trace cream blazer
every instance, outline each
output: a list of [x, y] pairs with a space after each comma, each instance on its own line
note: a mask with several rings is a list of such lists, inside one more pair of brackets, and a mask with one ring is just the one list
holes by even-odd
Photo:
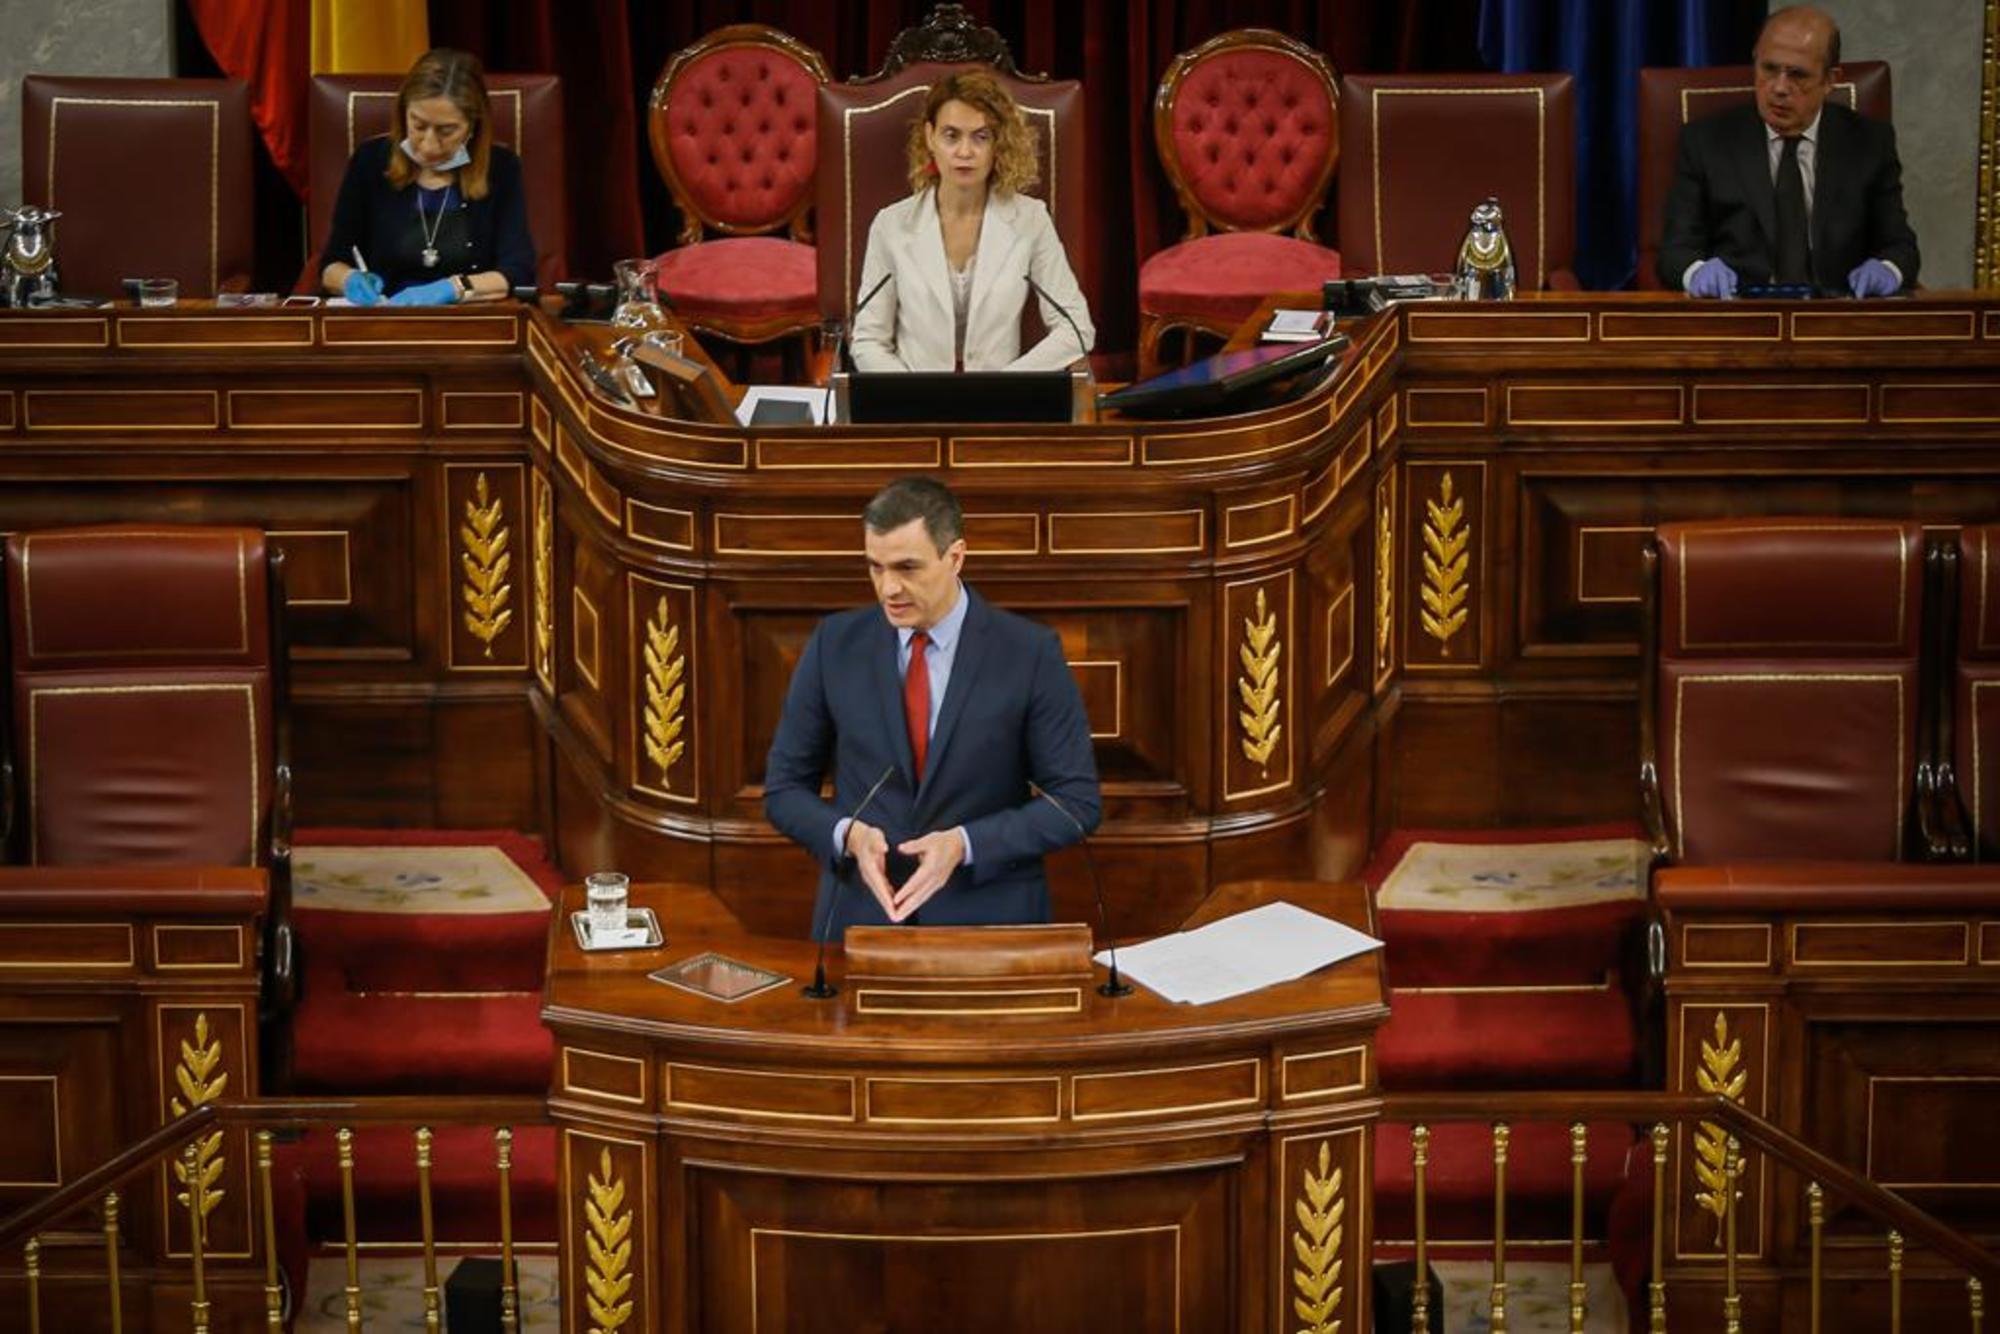
[[[1032, 196], [989, 191], [977, 251], [969, 302], [964, 361], [967, 370], [1051, 370], [1063, 368], [1090, 350], [1095, 338], [1089, 312], [1045, 204]], [[857, 314], [851, 334], [852, 358], [858, 371], [952, 371], [955, 363], [955, 327], [951, 280], [932, 188], [881, 209], [871, 224], [857, 300], [867, 295], [886, 273], [892, 277]], [[1021, 308], [1031, 293], [1029, 276], [1075, 320], [1077, 333], [1046, 299], [1039, 309], [1048, 335], [1024, 354], [1020, 346]]]

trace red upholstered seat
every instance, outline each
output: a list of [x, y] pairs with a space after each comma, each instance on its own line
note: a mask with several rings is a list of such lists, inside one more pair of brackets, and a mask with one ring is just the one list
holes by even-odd
[[1379, 1033], [1377, 1051], [1384, 1086], [1399, 1091], [1481, 1088], [1614, 1088], [1628, 1086], [1636, 1069], [1637, 1039], [1629, 997], [1617, 986], [1588, 989], [1536, 989], [1429, 991], [1391, 989], [1391, 1018]]
[[1224, 34], [1176, 57], [1163, 78], [1155, 106], [1156, 149], [1190, 222], [1187, 239], [1150, 257], [1140, 266], [1140, 373], [1157, 370], [1159, 341], [1172, 328], [1193, 328], [1227, 336], [1267, 296], [1278, 290], [1312, 290], [1341, 272], [1340, 255], [1316, 242], [1312, 221], [1322, 204], [1340, 152], [1338, 96], [1331, 68], [1321, 54], [1283, 34], [1263, 29], [1243, 29]]
[[225, 288], [246, 288], [253, 268], [252, 131], [248, 86], [237, 80], [95, 78], [31, 73], [22, 83], [22, 202], [62, 212], [54, 231], [62, 288], [68, 292], [115, 297], [125, 276], [173, 277], [183, 297], [208, 297]]
[[[1638, 287], [1657, 291], [1662, 285], [1655, 270], [1662, 235], [1664, 202], [1673, 178], [1681, 128], [1685, 124], [1750, 100], [1754, 94], [1753, 69], [1747, 65], [1687, 68], [1656, 66], [1639, 71], [1637, 228], [1638, 238]], [[1834, 101], [1873, 119], [1889, 120], [1891, 115], [1891, 85], [1889, 65], [1879, 61], [1854, 61], [1840, 65], [1842, 77], [1831, 94]]]
[[1141, 284], [1148, 310], [1172, 310], [1187, 322], [1198, 322], [1203, 328], [1233, 329], [1249, 316], [1268, 293], [1289, 290], [1316, 290], [1323, 281], [1341, 276], [1340, 256], [1334, 251], [1294, 237], [1248, 232], [1217, 235], [1180, 243], [1151, 255], [1141, 267]]
[[[807, 225], [817, 158], [815, 96], [828, 74], [819, 54], [782, 32], [758, 24], [740, 24], [711, 32], [667, 61], [651, 97], [648, 125], [653, 157], [684, 218], [678, 246], [657, 257], [656, 284], [688, 325], [733, 341], [753, 344], [816, 326], [818, 321], [815, 255]], [[703, 239], [710, 231], [724, 234], [722, 240]]]

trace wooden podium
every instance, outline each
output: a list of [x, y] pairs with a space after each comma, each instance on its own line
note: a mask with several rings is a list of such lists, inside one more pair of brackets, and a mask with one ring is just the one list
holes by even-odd
[[[559, 1126], [566, 1328], [640, 1331], [1213, 1330], [1368, 1329], [1369, 1193], [1377, 1097], [1372, 1035], [1387, 1014], [1377, 954], [1204, 1008], [1171, 1004], [1142, 989], [1116, 1000], [1099, 995], [1092, 979], [1070, 979], [1071, 1001], [1025, 1013], [861, 1010], [832, 947], [833, 999], [802, 996], [815, 960], [810, 942], [747, 935], [713, 893], [687, 885], [634, 886], [633, 904], [656, 909], [667, 943], [653, 950], [592, 954], [579, 949], [568, 918], [583, 905], [572, 888], [555, 923], [544, 1014], [559, 1042], [551, 1109]], [[1255, 881], [1218, 890], [1189, 925], [1279, 898], [1367, 929], [1367, 897], [1359, 885]], [[729, 1004], [650, 980], [650, 971], [709, 951], [787, 975], [787, 983]]]

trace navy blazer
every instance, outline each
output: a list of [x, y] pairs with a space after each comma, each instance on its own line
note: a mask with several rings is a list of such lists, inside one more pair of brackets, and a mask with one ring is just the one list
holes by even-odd
[[353, 248], [360, 247], [371, 269], [383, 278], [387, 294], [452, 275], [500, 270], [514, 286], [534, 285], [536, 278], [536, 250], [528, 227], [524, 180], [520, 161], [511, 151], [496, 144], [490, 150], [487, 196], [467, 202], [454, 188], [443, 216], [431, 215], [441, 262], [433, 269], [421, 265], [424, 234], [418, 211], [418, 191], [414, 183], [395, 190], [385, 177], [393, 144], [386, 135], [364, 141], [352, 155], [338, 194], [326, 243], [318, 260], [318, 275], [334, 262], [353, 264]]
[[[892, 765], [893, 771], [861, 818], [883, 830], [891, 848], [890, 882], [906, 880], [915, 862], [892, 851], [903, 840], [964, 825], [975, 855], [909, 921], [935, 926], [1043, 922], [1050, 913], [1043, 855], [1080, 840], [1075, 824], [1029, 791], [1031, 780], [1056, 797], [1088, 831], [1100, 821], [1100, 796], [1089, 729], [1079, 692], [1053, 630], [992, 606], [962, 584], [969, 605], [919, 787], [911, 787], [912, 756], [904, 719], [897, 632], [878, 605], [835, 614], [818, 624], [798, 662], [765, 767], [765, 811], [774, 826], [812, 853], [822, 868], [811, 925], [836, 941], [847, 925], [888, 921], [850, 858], [833, 856], [833, 830]], [[834, 800], [821, 799], [822, 779], [831, 769]]]
[[[1675, 177], [1666, 200], [1657, 270], [1669, 290], [1681, 290], [1684, 273], [1692, 262], [1713, 256], [1723, 258], [1747, 285], [1769, 284], [1775, 264], [1775, 193], [1764, 126], [1753, 101], [1684, 126]], [[1893, 126], [1861, 116], [1830, 101], [1823, 106], [1816, 149], [1811, 224], [1811, 269], [1815, 288], [1845, 295], [1850, 271], [1870, 257], [1892, 261], [1900, 271], [1907, 289], [1916, 286], [1919, 262], [1917, 239], [1906, 218]]]

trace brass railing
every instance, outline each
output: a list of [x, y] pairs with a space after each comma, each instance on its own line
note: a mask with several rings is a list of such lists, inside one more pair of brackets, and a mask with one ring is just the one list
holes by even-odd
[[263, 1255], [265, 1325], [270, 1332], [283, 1330], [283, 1291], [278, 1272], [272, 1179], [275, 1135], [280, 1132], [335, 1127], [342, 1195], [346, 1326], [352, 1331], [363, 1327], [354, 1188], [354, 1128], [359, 1125], [409, 1125], [420, 1213], [425, 1330], [442, 1329], [431, 1190], [433, 1126], [482, 1125], [493, 1127], [495, 1184], [500, 1222], [502, 1324], [510, 1334], [519, 1328], [512, 1213], [512, 1147], [514, 1127], [548, 1123], [546, 1104], [541, 1098], [445, 1098], [383, 1097], [360, 1099], [279, 1099], [200, 1105], [49, 1196], [0, 1221], [0, 1254], [21, 1247], [26, 1285], [26, 1327], [30, 1334], [42, 1334], [41, 1253], [44, 1232], [94, 1201], [101, 1206], [105, 1239], [108, 1329], [122, 1334], [118, 1187], [179, 1157], [187, 1188], [175, 1201], [187, 1210], [192, 1291], [191, 1328], [198, 1334], [210, 1330], [209, 1272], [205, 1253], [208, 1181], [198, 1166], [199, 1144], [219, 1127], [243, 1127], [253, 1131], [257, 1210]]
[[1569, 1329], [1581, 1334], [1588, 1316], [1584, 1278], [1585, 1180], [1589, 1121], [1612, 1121], [1647, 1127], [1652, 1159], [1651, 1268], [1647, 1292], [1649, 1334], [1664, 1334], [1668, 1326], [1665, 1239], [1671, 1127], [1679, 1122], [1718, 1125], [1724, 1137], [1722, 1205], [1723, 1289], [1720, 1317], [1725, 1334], [1741, 1334], [1743, 1325], [1738, 1218], [1741, 1179], [1751, 1150], [1802, 1178], [1809, 1229], [1809, 1334], [1822, 1334], [1826, 1201], [1836, 1197], [1883, 1229], [1892, 1334], [1902, 1334], [1906, 1248], [1919, 1245], [1964, 1274], [1971, 1334], [1982, 1334], [1985, 1289], [2000, 1279], [2000, 1256], [1725, 1097], [1652, 1093], [1482, 1093], [1393, 1095], [1385, 1097], [1382, 1120], [1411, 1125], [1417, 1282], [1412, 1293], [1412, 1334], [1429, 1334], [1428, 1263], [1432, 1240], [1427, 1234], [1427, 1174], [1433, 1126], [1450, 1121], [1491, 1125], [1494, 1205], [1489, 1321], [1495, 1334], [1505, 1334], [1507, 1282], [1506, 1175], [1512, 1130], [1522, 1123], [1569, 1123], [1571, 1175]]

